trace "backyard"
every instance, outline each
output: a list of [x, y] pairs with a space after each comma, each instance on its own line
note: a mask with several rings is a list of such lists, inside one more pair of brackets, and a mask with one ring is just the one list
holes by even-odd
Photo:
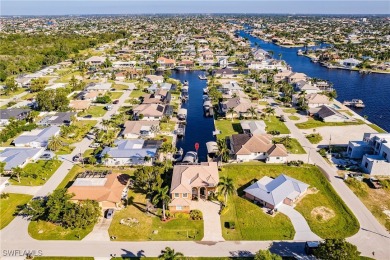
[[[275, 177], [283, 173], [298, 180], [302, 181], [310, 185], [310, 192], [297, 203], [296, 209], [304, 216], [313, 232], [323, 238], [337, 238], [348, 237], [356, 233], [359, 229], [359, 225], [356, 219], [340, 198], [335, 192], [327, 180], [317, 167], [308, 165], [301, 167], [290, 167], [282, 165], [269, 165], [257, 163], [245, 163], [245, 164], [225, 166], [220, 176], [227, 176], [232, 178], [238, 191], [238, 195], [233, 195], [228, 203], [228, 210], [221, 216], [224, 238], [230, 240], [241, 239], [246, 240], [267, 239], [271, 240], [278, 239], [288, 239], [292, 238], [294, 234], [292, 225], [288, 218], [279, 213], [274, 217], [269, 216], [258, 207], [242, 197], [243, 191], [252, 181], [260, 179], [264, 176]], [[234, 221], [236, 224], [236, 229], [232, 231], [224, 228], [224, 223], [228, 221]], [[330, 212], [327, 216], [322, 216], [322, 212]]]
[[27, 164], [23, 169], [23, 172], [20, 177], [20, 183], [15, 175], [9, 180], [12, 185], [16, 185], [35, 186], [43, 185], [53, 174], [59, 167], [63, 162], [59, 160], [39, 160], [36, 162]]
[[81, 117], [88, 115], [91, 115], [93, 117], [102, 117], [107, 112], [104, 106], [92, 106], [86, 110], [82, 112], [80, 112], [79, 111], [78, 116]]
[[240, 123], [241, 122], [237, 119], [236, 119], [232, 121], [229, 119], [225, 120], [225, 119], [221, 120], [215, 120], [215, 127], [216, 129], [221, 131], [221, 133], [217, 135], [218, 140], [219, 139], [223, 139], [228, 136], [230, 136], [234, 134], [237, 134], [242, 133], [242, 129]]
[[14, 214], [18, 206], [20, 206], [26, 204], [32, 197], [33, 196], [22, 194], [9, 194], [9, 198], [1, 198], [0, 200], [1, 204], [0, 217], [0, 229], [2, 229], [8, 225], [14, 218]]
[[290, 131], [282, 121], [280, 121], [280, 119], [275, 116], [271, 116], [264, 119], [266, 126], [267, 133], [268, 132], [273, 131], [277, 131], [281, 133], [279, 134], [290, 134]]
[[[203, 220], [192, 220], [188, 218], [189, 214], [180, 213], [173, 219], [163, 223], [160, 219], [159, 209], [155, 215], [152, 213], [145, 213], [146, 199], [144, 194], [138, 193], [131, 190], [129, 192], [129, 205], [124, 209], [115, 214], [109, 230], [109, 235], [116, 237], [116, 240], [123, 241], [175, 241], [184, 240], [197, 241], [203, 239]], [[139, 222], [137, 223], [131, 223], [128, 225], [120, 224], [120, 220], [125, 220], [130, 218]]]

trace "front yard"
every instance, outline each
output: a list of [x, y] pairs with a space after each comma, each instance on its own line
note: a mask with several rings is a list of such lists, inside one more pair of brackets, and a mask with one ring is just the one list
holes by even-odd
[[[192, 220], [188, 218], [188, 214], [181, 213], [177, 218], [164, 222], [161, 222], [159, 212], [155, 215], [151, 213], [149, 214], [145, 213], [146, 200], [144, 194], [138, 193], [131, 190], [129, 192], [129, 205], [124, 209], [115, 213], [113, 220], [109, 229], [109, 235], [116, 237], [116, 241], [179, 241], [183, 240], [196, 241], [203, 239], [203, 220]], [[128, 224], [130, 225], [120, 224], [120, 221], [129, 219], [138, 220], [138, 223]]]
[[275, 116], [271, 116], [264, 119], [266, 126], [267, 133], [268, 132], [273, 131], [277, 131], [281, 133], [279, 134], [290, 134], [290, 130], [286, 127], [286, 125]]
[[108, 92], [108, 94], [112, 100], [115, 100], [120, 98], [123, 94], [123, 92], [110, 92], [112, 91]]
[[276, 138], [272, 139], [277, 143], [280, 143], [286, 146], [288, 152], [292, 154], [306, 154], [305, 150], [303, 148], [300, 144], [297, 139], [293, 138], [290, 138], [288, 142], [283, 142], [283, 139], [281, 138]]
[[219, 139], [223, 139], [228, 136], [230, 136], [234, 134], [237, 134], [242, 133], [242, 129], [240, 123], [241, 122], [237, 119], [234, 119], [233, 121], [229, 119], [225, 119], [221, 120], [215, 120], [215, 127], [216, 129], [221, 131], [221, 133], [217, 135], [218, 140]]
[[14, 176], [8, 181], [14, 185], [36, 186], [43, 185], [53, 174], [59, 167], [63, 162], [59, 160], [39, 160], [36, 162], [27, 164], [23, 169], [23, 174], [21, 174], [20, 180], [21, 182], [19, 183], [16, 176]]
[[43, 221], [31, 221], [28, 227], [28, 231], [31, 237], [38, 240], [80, 240], [82, 239], [91, 232], [94, 226], [91, 225], [84, 229], [79, 228], [75, 229], [67, 229], [55, 224], [49, 222]]
[[[317, 167], [308, 165], [301, 167], [290, 167], [283, 165], [269, 165], [257, 163], [246, 163], [242, 164], [224, 166], [220, 176], [227, 176], [232, 178], [238, 191], [238, 195], [233, 195], [228, 202], [228, 207], [227, 212], [221, 215], [221, 222], [225, 239], [230, 240], [240, 239], [245, 240], [264, 240], [291, 239], [294, 235], [292, 224], [287, 217], [279, 213], [274, 218], [263, 212], [261, 208], [248, 201], [242, 197], [243, 191], [252, 181], [260, 179], [264, 176], [276, 177], [282, 173], [304, 182], [310, 185], [310, 192], [299, 201], [295, 209], [299, 211], [307, 221], [312, 231], [323, 238], [341, 238], [348, 237], [354, 234], [358, 231], [359, 227], [358, 221], [333, 189], [327, 180]], [[224, 223], [230, 221], [234, 221], [236, 225], [236, 229], [232, 231], [225, 228]]]
[[9, 197], [0, 199], [1, 204], [0, 217], [0, 229], [2, 229], [8, 225], [14, 218], [14, 214], [18, 206], [25, 204], [30, 200], [31, 200], [32, 196], [23, 194], [9, 194]]
[[146, 93], [141, 90], [139, 90], [135, 89], [131, 91], [130, 98], [134, 98], [138, 99], [140, 97], [144, 94]]
[[339, 126], [356, 125], [360, 125], [365, 123], [361, 120], [357, 120], [352, 122], [325, 122], [311, 118], [309, 118], [306, 122], [298, 123], [296, 125], [298, 128], [303, 129], [308, 129], [326, 126]]
[[78, 116], [81, 117], [88, 115], [91, 115], [93, 117], [100, 117], [104, 116], [104, 114], [108, 111], [103, 107], [105, 106], [91, 106], [90, 108], [82, 112], [80, 112], [79, 111]]

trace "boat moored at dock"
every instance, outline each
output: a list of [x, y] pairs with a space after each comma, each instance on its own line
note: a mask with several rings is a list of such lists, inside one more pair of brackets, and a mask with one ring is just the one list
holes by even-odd
[[365, 106], [364, 102], [362, 100], [358, 99], [353, 99], [350, 101], [345, 101], [344, 100], [343, 105], [357, 108], [364, 108]]

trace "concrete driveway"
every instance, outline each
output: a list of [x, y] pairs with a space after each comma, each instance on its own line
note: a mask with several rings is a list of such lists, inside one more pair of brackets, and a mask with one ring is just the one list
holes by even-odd
[[202, 241], [211, 241], [215, 242], [220, 241], [224, 241], [224, 238], [222, 236], [222, 231], [220, 219], [220, 215], [218, 213], [220, 209], [220, 205], [218, 202], [214, 202], [203, 200], [193, 201], [192, 200], [190, 208], [191, 210], [196, 209], [200, 210], [203, 214], [204, 226], [204, 236]]
[[94, 229], [82, 240], [85, 241], [110, 241], [110, 239], [108, 231], [109, 228], [113, 218], [109, 219], [107, 219], [103, 217], [101, 217], [98, 222], [94, 227]]
[[295, 232], [294, 240], [297, 241], [316, 241], [321, 240], [321, 238], [312, 232], [307, 222], [301, 214], [292, 207], [284, 204], [282, 204], [282, 205], [278, 207], [278, 211], [288, 216], [290, 219], [294, 227], [296, 234]]

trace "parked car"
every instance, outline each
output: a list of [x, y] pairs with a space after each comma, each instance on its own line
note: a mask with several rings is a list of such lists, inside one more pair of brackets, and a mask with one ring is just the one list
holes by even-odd
[[110, 208], [112, 209], [107, 209], [105, 212], [105, 218], [107, 219], [111, 219], [114, 213], [114, 209]]
[[88, 146], [91, 148], [97, 148], [101, 145], [98, 143], [92, 143], [92, 144]]
[[105, 107], [107, 111], [113, 110], [111, 109], [113, 108], [112, 105], [106, 105]]
[[79, 162], [81, 159], [81, 153], [76, 154], [73, 158], [73, 162]]
[[87, 115], [85, 116], [83, 117], [85, 118], [92, 118], [92, 115]]
[[286, 120], [283, 114], [282, 116], [281, 114], [280, 119], [281, 122], [286, 122]]
[[115, 100], [114, 102], [113, 100], [113, 104], [118, 104], [119, 102], [119, 100]]
[[50, 159], [51, 158], [51, 154], [47, 153], [46, 153], [42, 155], [41, 154], [40, 159]]

